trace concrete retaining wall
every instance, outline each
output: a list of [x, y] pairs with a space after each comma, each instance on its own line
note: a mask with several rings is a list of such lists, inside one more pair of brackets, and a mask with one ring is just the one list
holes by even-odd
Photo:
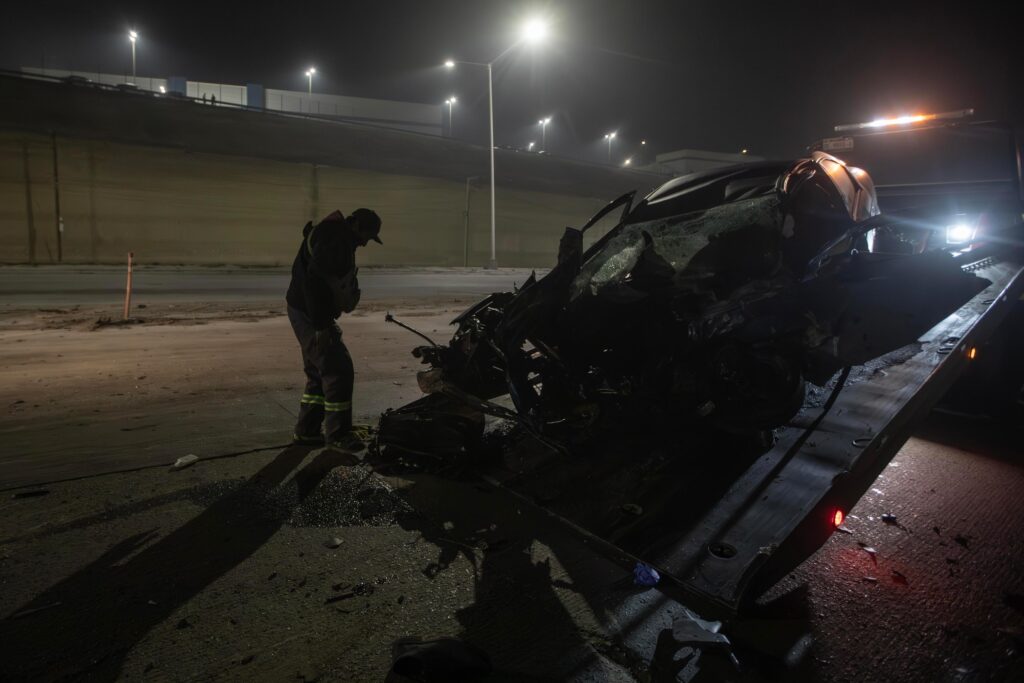
[[[465, 265], [483, 266], [490, 258], [490, 235], [487, 149], [455, 140], [353, 123], [300, 118], [279, 114], [208, 106], [146, 93], [123, 93], [78, 85], [0, 76], [0, 263], [121, 263], [130, 249], [142, 263], [287, 264], [293, 257], [304, 223], [338, 208], [346, 212], [366, 205], [382, 215], [384, 247], [367, 249], [366, 262], [384, 265]], [[552, 266], [562, 228], [581, 225], [600, 206], [628, 189], [644, 192], [663, 181], [665, 176], [497, 149], [497, 254], [499, 265], [530, 267]], [[467, 178], [477, 178], [470, 192], [468, 232], [465, 215]], [[56, 209], [58, 201], [64, 229], [60, 234]]]
[[[0, 132], [0, 263], [55, 263], [58, 259], [58, 226], [54, 211], [58, 196], [63, 225], [60, 242], [61, 260], [66, 263], [120, 263], [131, 250], [142, 263], [179, 263], [286, 264], [294, 257], [304, 222], [339, 208], [346, 212], [361, 206], [372, 207], [382, 215], [384, 246], [367, 249], [361, 260], [369, 264], [410, 265], [463, 265], [468, 251], [468, 265], [486, 265], [490, 250], [489, 194], [485, 183], [470, 189], [468, 235], [465, 222], [466, 184], [440, 179], [288, 162], [14, 132]], [[499, 187], [497, 208], [498, 260], [502, 266], [552, 266], [562, 227], [581, 224], [607, 200]], [[54, 177], [54, 146], [58, 173]]]

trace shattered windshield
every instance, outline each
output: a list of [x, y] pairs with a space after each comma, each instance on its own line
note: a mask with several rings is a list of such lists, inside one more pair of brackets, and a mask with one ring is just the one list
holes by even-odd
[[781, 224], [780, 199], [774, 195], [738, 201], [697, 212], [623, 226], [603, 247], [586, 262], [573, 282], [571, 295], [573, 299], [585, 294], [595, 295], [609, 284], [622, 282], [630, 275], [647, 248], [652, 250], [654, 256], [671, 266], [676, 277], [685, 271], [688, 278], [714, 275], [708, 267], [693, 264], [694, 257], [720, 235], [736, 230], [779, 231]]

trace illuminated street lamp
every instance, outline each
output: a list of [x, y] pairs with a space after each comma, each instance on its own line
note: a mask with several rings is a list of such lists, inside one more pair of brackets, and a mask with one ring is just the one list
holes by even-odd
[[531, 141], [528, 144], [528, 151], [532, 151], [535, 145], [535, 142]]
[[487, 71], [488, 89], [490, 177], [491, 223], [491, 256], [487, 268], [497, 268], [496, 249], [496, 210], [494, 135], [493, 84], [493, 66], [496, 61], [507, 54], [520, 43], [535, 44], [544, 40], [548, 32], [547, 25], [543, 20], [535, 18], [528, 21], [522, 28], [519, 41], [510, 46], [491, 61], [485, 63], [448, 59], [444, 62], [444, 66], [449, 69], [453, 68], [458, 64], [485, 67]]
[[611, 132], [604, 135], [604, 139], [608, 141], [608, 160], [610, 163], [611, 159], [612, 141], [616, 136], [617, 132]]
[[316, 71], [315, 67], [311, 67], [304, 73], [308, 79], [308, 91], [311, 96], [312, 93], [312, 78]]
[[129, 30], [129, 39], [131, 44], [132, 64], [132, 76], [133, 84], [136, 79], [136, 44], [138, 37], [136, 30]]
[[449, 108], [449, 136], [452, 137], [453, 135], [453, 106], [457, 101], [456, 96], [452, 95], [450, 98], [445, 100], [445, 104], [447, 104]]
[[632, 157], [625, 159], [623, 163], [623, 166], [630, 166], [632, 162]]
[[541, 127], [542, 131], [542, 140], [541, 149], [546, 152], [546, 126], [550, 123], [551, 117], [546, 117], [538, 121], [538, 123]]

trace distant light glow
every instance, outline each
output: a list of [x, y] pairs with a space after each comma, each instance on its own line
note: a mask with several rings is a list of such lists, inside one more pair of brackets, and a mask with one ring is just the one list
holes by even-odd
[[971, 347], [968, 352], [967, 355], [968, 359], [973, 360], [977, 357], [977, 347]]
[[456, 96], [452, 95], [449, 99], [449, 102], [452, 104], [457, 103], [457, 99]]
[[160, 92], [165, 94], [166, 93], [166, 89], [165, 86], [161, 85], [160, 84], [159, 89]]
[[926, 113], [908, 114], [892, 117], [880, 117], [868, 122], [838, 125], [834, 127], [835, 132], [852, 131], [866, 129], [875, 129], [898, 126], [907, 126], [924, 122], [967, 118], [974, 115], [974, 108], [937, 113]]
[[745, 155], [748, 154], [748, 150], [745, 148], [741, 150], [741, 154]]
[[614, 139], [616, 136], [616, 132], [612, 132], [604, 135], [604, 139], [609, 140]]
[[532, 141], [528, 143], [528, 151], [532, 151], [533, 147], [535, 146], [535, 142]]
[[453, 59], [449, 59], [444, 62], [445, 67], [450, 69], [455, 67], [455, 63]]
[[646, 140], [641, 140], [641, 145], [645, 145], [647, 144]]
[[134, 30], [130, 30], [129, 33], [129, 38], [132, 43], [136, 42], [138, 35], [136, 31]]
[[548, 25], [543, 19], [534, 17], [524, 23], [521, 33], [522, 39], [528, 43], [535, 44], [544, 41], [548, 34]]
[[628, 166], [631, 165], [632, 162], [632, 158], [627, 158], [623, 163], [624, 166]]
[[836, 509], [832, 516], [832, 522], [834, 527], [838, 527], [841, 526], [845, 518], [844, 512], [840, 509]]

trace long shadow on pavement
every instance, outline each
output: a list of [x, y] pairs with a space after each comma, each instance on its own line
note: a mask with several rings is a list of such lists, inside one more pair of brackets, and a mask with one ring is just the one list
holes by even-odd
[[454, 612], [461, 627], [460, 637], [488, 652], [496, 669], [487, 681], [540, 681], [585, 678], [587, 669], [594, 664], [595, 644], [602, 645], [598, 624], [603, 608], [596, 600], [609, 586], [620, 581], [626, 572], [604, 561], [558, 530], [526, 513], [509, 496], [468, 483], [414, 474], [401, 493], [419, 513], [400, 520], [402, 527], [419, 532], [425, 540], [438, 547], [438, 558], [420, 570], [429, 578], [446, 571], [461, 555], [473, 565], [474, 577], [474, 602]]
[[[87, 566], [42, 593], [14, 612], [15, 617], [0, 621], [0, 637], [5, 654], [0, 666], [6, 680], [63, 679], [115, 680], [119, 675], [125, 656], [152, 629], [207, 586], [251, 556], [277, 532], [288, 516], [259, 514], [253, 504], [269, 495], [309, 454], [309, 447], [289, 446], [242, 485], [213, 502], [197, 516], [159, 541], [157, 529], [124, 538]], [[336, 454], [324, 452], [296, 474], [299, 492], [296, 504], [311, 493], [333, 467], [346, 463]]]

